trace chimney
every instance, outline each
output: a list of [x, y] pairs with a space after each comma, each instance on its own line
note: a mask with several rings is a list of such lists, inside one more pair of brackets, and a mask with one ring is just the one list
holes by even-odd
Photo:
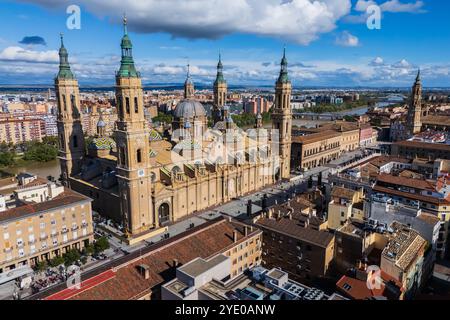
[[248, 227], [246, 226], [244, 226], [244, 236], [247, 237], [248, 233]]
[[173, 266], [174, 268], [178, 267], [179, 264], [178, 259], [173, 259]]
[[140, 274], [143, 275], [145, 280], [148, 280], [150, 277], [150, 269], [148, 265], [144, 264], [140, 264], [138, 268], [139, 268]]
[[233, 232], [233, 241], [234, 243], [237, 242], [237, 232], [235, 229]]

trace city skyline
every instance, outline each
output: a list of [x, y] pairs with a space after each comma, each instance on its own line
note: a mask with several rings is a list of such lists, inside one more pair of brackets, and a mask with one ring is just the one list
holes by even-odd
[[[57, 71], [59, 33], [63, 31], [71, 65], [81, 85], [112, 85], [121, 53], [116, 40], [122, 32], [120, 24], [124, 11], [127, 15], [130, 35], [134, 44], [134, 53], [137, 67], [143, 76], [143, 84], [180, 83], [184, 81], [188, 60], [191, 66], [191, 73], [196, 84], [210, 85], [215, 76], [218, 55], [221, 51], [224, 67], [224, 74], [230, 85], [271, 86], [275, 80], [282, 50], [286, 45], [290, 74], [294, 87], [408, 87], [420, 67], [425, 87], [448, 87], [450, 82], [450, 66], [440, 53], [449, 49], [444, 9], [449, 5], [432, 1], [341, 1], [327, 0], [312, 2], [306, 0], [253, 2], [247, 1], [226, 5], [217, 1], [215, 17], [213, 8], [209, 5], [201, 7], [199, 2], [182, 5], [176, 3], [170, 8], [157, 1], [144, 2], [139, 5], [125, 1], [103, 5], [100, 1], [77, 1], [81, 9], [81, 29], [69, 30], [66, 26], [68, 1], [6, 1], [2, 6], [0, 16], [10, 27], [8, 33], [0, 34], [0, 84], [51, 84]], [[381, 30], [369, 30], [366, 25], [367, 15], [364, 8], [373, 3], [379, 4], [382, 11]], [[438, 43], [440, 50], [429, 50]], [[240, 20], [232, 15], [240, 13]], [[283, 21], [274, 22], [282, 15]], [[199, 18], [203, 26], [198, 25]]]

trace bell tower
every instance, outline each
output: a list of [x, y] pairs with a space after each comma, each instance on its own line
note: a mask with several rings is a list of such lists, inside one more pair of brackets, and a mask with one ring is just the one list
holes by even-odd
[[212, 115], [214, 124], [222, 120], [222, 116], [221, 111], [223, 107], [226, 103], [227, 89], [227, 83], [223, 75], [223, 66], [221, 60], [221, 56], [219, 53], [219, 60], [217, 66], [217, 73], [216, 78], [214, 84], [214, 96], [213, 113]]
[[422, 107], [422, 87], [420, 75], [420, 70], [419, 70], [414, 84], [412, 88], [412, 91], [410, 105], [408, 110], [407, 119], [407, 132], [410, 137], [416, 134], [421, 132], [422, 125], [421, 121]]
[[287, 65], [287, 61], [284, 50], [281, 62], [281, 70], [275, 86], [275, 98], [274, 109], [272, 115], [272, 119], [273, 129], [278, 130], [279, 138], [280, 175], [280, 178], [285, 179], [290, 177], [291, 140], [292, 120], [292, 111], [290, 105], [290, 101], [292, 86], [288, 76]]
[[82, 161], [85, 153], [84, 138], [81, 121], [79, 91], [78, 81], [75, 78], [71, 70], [68, 60], [68, 53], [63, 42], [63, 36], [61, 33], [61, 46], [59, 50], [59, 71], [55, 79], [55, 89], [57, 101], [57, 126], [59, 138], [59, 157], [63, 182], [67, 187], [69, 184], [69, 177], [80, 173]]
[[118, 113], [118, 118], [114, 134], [118, 149], [117, 175], [118, 181], [121, 211], [123, 218], [125, 232], [127, 236], [138, 234], [157, 226], [155, 219], [151, 195], [151, 178], [149, 152], [149, 133], [146, 129], [146, 121], [144, 112], [143, 93], [140, 75], [136, 70], [132, 54], [132, 44], [127, 32], [127, 21], [124, 17], [124, 35], [121, 42], [122, 55], [120, 68], [116, 73], [116, 98]]

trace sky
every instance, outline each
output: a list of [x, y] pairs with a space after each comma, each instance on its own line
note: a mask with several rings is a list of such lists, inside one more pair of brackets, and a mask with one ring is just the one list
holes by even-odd
[[[145, 84], [168, 83], [183, 83], [188, 62], [194, 83], [210, 85], [215, 77], [219, 51], [224, 65], [224, 74], [229, 85], [273, 85], [279, 71], [279, 63], [285, 46], [289, 67], [289, 75], [295, 87], [325, 86], [330, 87], [411, 87], [419, 67], [425, 87], [450, 87], [450, 1], [434, 0], [141, 0], [25, 0], [15, 1], [1, 0], [0, 5], [0, 18], [3, 26], [0, 30], [0, 85], [21, 84], [51, 84], [58, 68], [58, 49], [62, 32], [73, 70], [81, 85], [113, 85], [114, 73], [120, 65], [120, 41], [123, 34], [122, 18], [126, 14], [136, 67], [140, 71]], [[379, 28], [368, 28], [375, 21], [377, 10], [380, 12]], [[79, 7], [79, 19], [74, 19], [70, 5]], [[68, 19], [70, 23], [79, 22], [79, 28], [68, 29]]]

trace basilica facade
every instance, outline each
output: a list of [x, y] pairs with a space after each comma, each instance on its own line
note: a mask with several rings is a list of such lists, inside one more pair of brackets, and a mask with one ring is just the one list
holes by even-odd
[[97, 126], [97, 136], [86, 147], [82, 128], [78, 82], [70, 68], [67, 51], [61, 39], [59, 72], [55, 80], [58, 108], [59, 156], [63, 182], [71, 188], [93, 199], [93, 210], [121, 224], [121, 236], [127, 239], [141, 237], [189, 215], [210, 208], [290, 177], [290, 165], [292, 117], [290, 105], [291, 83], [288, 76], [286, 55], [282, 59], [280, 72], [275, 89], [275, 105], [272, 115], [273, 127], [271, 131], [263, 128], [259, 115], [254, 129], [243, 131], [234, 124], [226, 104], [227, 88], [220, 56], [214, 88], [213, 127], [209, 128], [207, 114], [201, 103], [195, 99], [194, 83], [188, 71], [184, 87], [184, 99], [175, 107], [170, 134], [164, 134], [151, 127], [145, 117], [141, 77], [135, 66], [132, 53], [132, 45], [124, 19], [124, 33], [121, 43], [121, 63], [116, 75], [116, 105], [117, 119], [113, 136], [107, 136], [103, 119], [99, 119]]

